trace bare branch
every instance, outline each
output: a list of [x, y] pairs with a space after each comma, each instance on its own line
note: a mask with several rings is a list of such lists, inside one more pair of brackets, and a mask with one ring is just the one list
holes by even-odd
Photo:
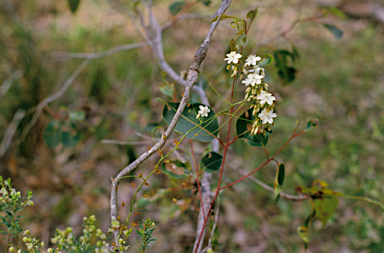
[[[206, 55], [212, 35], [220, 20], [220, 18], [211, 24], [210, 29], [202, 44], [196, 53], [188, 71], [184, 94], [174, 117], [163, 135], [163, 138], [152, 147], [133, 162], [123, 169], [112, 181], [112, 187], [110, 203], [111, 207], [111, 220], [117, 220], [117, 187], [121, 179], [141, 164], [157, 151], [161, 149], [175, 126], [188, 102], [191, 90], [194, 86], [198, 78], [199, 70], [200, 66]], [[231, 0], [224, 0], [220, 6], [217, 15], [221, 16], [229, 6]], [[162, 51], [157, 55], [164, 66], [165, 62]], [[118, 239], [119, 231], [114, 231], [115, 240], [115, 244], [119, 246]], [[161, 41], [161, 32], [160, 28], [157, 28], [156, 39]], [[151, 21], [155, 28], [157, 23], [152, 15]], [[152, 49], [156, 49], [159, 48], [152, 44], [150, 44]], [[179, 76], [177, 79], [182, 80]]]
[[22, 77], [23, 73], [21, 70], [17, 70], [11, 74], [3, 83], [0, 88], [0, 101], [2, 98], [12, 85], [14, 82], [18, 80]]
[[[272, 187], [271, 187], [258, 179], [251, 175], [248, 178], [263, 188], [269, 191], [273, 192], [276, 190]], [[299, 195], [291, 195], [286, 193], [280, 192], [280, 196], [288, 199], [295, 200], [303, 200], [308, 198], [307, 196]], [[227, 163], [228, 167], [235, 171], [244, 176], [246, 176], [248, 173], [242, 170], [241, 170], [229, 163]]]
[[5, 133], [2, 141], [0, 145], [0, 157], [2, 157], [8, 148], [14, 135], [19, 124], [24, 117], [26, 113], [24, 110], [19, 109], [15, 114]]
[[77, 68], [70, 77], [66, 80], [62, 86], [57, 92], [50, 96], [46, 98], [41, 102], [34, 108], [32, 108], [36, 111], [32, 119], [24, 129], [19, 140], [19, 143], [22, 142], [27, 135], [30, 131], [37, 121], [42, 112], [43, 108], [63, 95], [69, 87], [77, 77], [88, 64], [91, 60], [92, 59], [85, 59], [81, 65], [77, 67]]
[[104, 139], [100, 141], [102, 142], [101, 143], [105, 144], [109, 144], [126, 145], [147, 145], [153, 143], [153, 141], [126, 141], [112, 140]]
[[59, 52], [53, 53], [52, 56], [62, 58], [73, 58], [92, 59], [96, 59], [105, 57], [110, 56], [119, 52], [147, 46], [148, 44], [144, 42], [139, 42], [141, 43], [127, 44], [118, 46], [111, 49], [103, 52], [93, 53], [77, 53]]

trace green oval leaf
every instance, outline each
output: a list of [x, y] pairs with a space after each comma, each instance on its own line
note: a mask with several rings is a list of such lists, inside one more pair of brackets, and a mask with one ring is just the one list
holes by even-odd
[[180, 2], [175, 2], [170, 5], [169, 8], [170, 13], [174, 16], [182, 10], [186, 4], [184, 3], [186, 2], [178, 1]]
[[236, 128], [238, 137], [242, 139], [242, 140], [250, 145], [255, 146], [262, 146], [267, 144], [268, 140], [268, 135], [273, 132], [267, 132], [264, 134], [258, 134], [254, 135], [250, 134], [250, 130], [252, 126], [252, 123], [255, 118], [256, 117], [252, 115], [252, 109], [248, 109], [247, 112], [240, 116], [238, 120], [237, 119]]
[[277, 177], [277, 181], [280, 186], [282, 186], [284, 181], [285, 173], [285, 168], [284, 164], [280, 164], [279, 167]]
[[273, 62], [273, 56], [269, 54], [266, 54], [266, 57], [268, 57], [262, 60], [257, 64], [260, 66], [266, 66]]
[[61, 135], [61, 141], [65, 146], [72, 147], [76, 146], [77, 144], [80, 140], [81, 135], [79, 131], [76, 129], [76, 125], [72, 123], [66, 123], [68, 124], [64, 124], [61, 129], [62, 130]]
[[318, 119], [316, 119], [312, 120], [308, 121], [308, 122], [306, 126], [305, 131], [309, 130], [316, 127], [318, 124]]
[[341, 18], [347, 18], [346, 14], [338, 8], [334, 6], [331, 6], [327, 8], [331, 13]]
[[334, 36], [336, 39], [340, 39], [343, 35], [343, 31], [338, 28], [335, 26], [330, 24], [324, 23], [323, 26], [329, 30]]
[[204, 170], [209, 173], [212, 173], [220, 168], [222, 163], [223, 158], [222, 155], [219, 154], [215, 152], [211, 151], [203, 157], [202, 156], [201, 165], [201, 169]]
[[[240, 18], [232, 16], [230, 16], [223, 14], [220, 19], [221, 20], [228, 19], [226, 18], [231, 18], [240, 20]], [[212, 23], [216, 21], [217, 21], [219, 16], [217, 16], [210, 22]]]
[[238, 47], [242, 47], [245, 48], [247, 43], [248, 42], [247, 37], [245, 34], [241, 34], [240, 37], [239, 35], [235, 42], [235, 45], [234, 45], [236, 49], [236, 44]]
[[80, 1], [81, 0], [68, 0], [68, 2], [71, 12], [74, 13], [77, 11]]
[[280, 197], [280, 193], [282, 190], [282, 186], [284, 181], [285, 173], [285, 168], [284, 164], [280, 164], [276, 174], [274, 185], [275, 191], [274, 190], [275, 196], [275, 203], [277, 203]]
[[50, 122], [46, 128], [43, 135], [44, 140], [48, 146], [49, 147], [53, 148], [57, 146], [60, 142], [60, 137], [62, 133], [61, 128], [61, 127], [58, 121], [55, 120], [55, 121]]
[[256, 9], [252, 10], [247, 13], [247, 19], [248, 17], [251, 21], [251, 22], [256, 18], [258, 11], [258, 6]]
[[308, 228], [304, 226], [301, 226], [297, 228], [297, 232], [299, 236], [303, 242], [304, 244], [304, 248], [307, 249], [309, 241], [308, 236]]
[[171, 84], [163, 83], [159, 88], [160, 91], [164, 94], [171, 97], [173, 96], [174, 92], [175, 89], [173, 84]]
[[287, 84], [293, 82], [295, 79], [296, 69], [290, 65], [288, 61], [288, 57], [292, 58], [292, 62], [294, 62], [298, 55], [295, 51], [292, 53], [286, 50], [275, 50], [274, 53], [274, 57], [276, 66], [278, 70], [278, 73], [279, 77], [283, 80], [283, 84]]
[[201, 1], [205, 6], [209, 6], [211, 4], [211, 0], [201, 0]]
[[314, 200], [314, 204], [316, 212], [316, 217], [320, 219], [323, 224], [324, 225], [325, 225], [327, 221], [333, 214], [336, 210], [338, 205], [338, 199], [336, 196], [330, 195], [323, 195], [322, 198], [316, 199]]
[[[199, 105], [205, 106], [204, 104], [198, 103], [192, 103], [186, 106], [180, 118], [176, 125], [175, 130], [180, 133], [191, 139], [203, 142], [209, 142], [216, 138], [219, 128], [218, 122], [215, 114], [210, 107], [210, 113], [208, 113], [208, 117], [202, 117], [196, 118], [199, 110]], [[172, 120], [179, 106], [179, 103], [166, 102], [163, 112], [163, 116], [165, 121], [169, 124]]]

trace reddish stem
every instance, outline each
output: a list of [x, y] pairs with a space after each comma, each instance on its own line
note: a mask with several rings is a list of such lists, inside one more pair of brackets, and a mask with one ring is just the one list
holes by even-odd
[[[214, 198], [208, 211], [208, 213], [212, 210], [213, 206], [220, 191], [221, 190], [231, 186], [243, 180], [262, 168], [263, 167], [269, 163], [270, 161], [275, 160], [275, 158], [285, 147], [292, 139], [298, 136], [299, 136], [305, 132], [305, 130], [297, 134], [295, 134], [295, 133], [297, 129], [295, 129], [292, 135], [284, 145], [275, 153], [273, 157], [270, 158], [261, 165], [256, 169], [250, 173], [243, 177], [225, 186], [221, 187], [220, 186], [222, 175], [223, 170], [225, 162], [226, 155], [229, 144], [228, 139], [224, 151], [224, 152], [222, 164], [220, 171], [220, 175], [218, 185]], [[208, 219], [208, 215], [207, 215], [204, 220], [203, 228], [202, 229], [199, 238], [195, 253], [197, 253], [197, 250], [202, 237], [203, 232], [206, 226]]]

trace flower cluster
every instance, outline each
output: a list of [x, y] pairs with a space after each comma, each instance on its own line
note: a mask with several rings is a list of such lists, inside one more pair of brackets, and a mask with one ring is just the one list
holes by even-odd
[[[109, 252], [108, 249], [109, 245], [106, 241], [107, 237], [101, 230], [95, 228], [94, 223], [96, 220], [95, 215], [91, 215], [90, 217], [84, 217], [83, 219], [85, 223], [83, 231], [83, 235], [76, 239], [75, 235], [72, 232], [73, 228], [69, 227], [64, 230], [57, 229], [55, 237], [51, 239], [52, 244], [57, 244], [57, 250], [68, 250], [78, 252], [85, 252], [89, 250], [93, 249], [94, 252], [99, 253], [105, 253]], [[98, 238], [97, 241], [96, 246], [91, 246], [91, 238], [94, 234]], [[57, 251], [50, 251], [53, 252], [59, 252]]]
[[[41, 242], [41, 244], [37, 238], [32, 238], [30, 235], [30, 234], [29, 230], [25, 230], [23, 234], [24, 235], [23, 240], [23, 241], [26, 245], [28, 250], [28, 253], [37, 253], [42, 251], [38, 248], [44, 248], [45, 245], [44, 242]], [[53, 252], [57, 252], [59, 251], [55, 251], [50, 248], [45, 252], [49, 253]], [[18, 252], [19, 253], [19, 251], [22, 252], [20, 249]]]
[[[264, 82], [265, 74], [265, 69], [261, 67], [257, 64], [262, 60], [260, 56], [254, 55], [252, 54], [248, 56], [243, 65], [241, 65], [241, 61], [242, 55], [234, 51], [230, 52], [232, 53], [226, 54], [227, 58], [223, 59], [229, 64], [233, 63], [232, 68], [233, 72], [232, 76], [236, 75], [240, 69], [242, 73], [246, 75], [246, 78], [241, 82], [247, 87], [246, 92], [245, 99], [253, 104], [249, 107], [253, 109], [253, 115], [255, 118], [252, 125], [251, 134], [264, 133], [265, 129], [269, 127], [269, 125], [273, 125], [273, 119], [277, 116], [274, 112], [274, 107], [276, 98], [270, 93], [268, 91], [268, 85]], [[226, 68], [229, 69], [230, 65]]]
[[[123, 252], [127, 251], [129, 247], [130, 246], [126, 245], [128, 237], [129, 237], [132, 231], [132, 229], [127, 229], [127, 227], [121, 225], [119, 220], [112, 218], [111, 225], [111, 227], [108, 231], [108, 233], [111, 233], [115, 231], [119, 231], [119, 237], [118, 241], [119, 245], [117, 246], [113, 246], [113, 249], [116, 250]], [[120, 237], [122, 231], [125, 237], [123, 238]]]
[[7, 207], [12, 207], [16, 206], [20, 208], [24, 206], [33, 206], [34, 202], [30, 199], [32, 198], [32, 194], [29, 190], [27, 197], [22, 197], [20, 191], [16, 191], [11, 185], [11, 181], [10, 179], [6, 180], [3, 180], [0, 175], [0, 201], [1, 205], [0, 208], [0, 212], [4, 211]]

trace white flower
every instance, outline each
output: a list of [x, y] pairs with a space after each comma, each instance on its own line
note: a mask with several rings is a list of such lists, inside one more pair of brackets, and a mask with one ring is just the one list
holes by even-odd
[[14, 252], [14, 247], [12, 245], [9, 249], [10, 252]]
[[277, 114], [272, 112], [274, 111], [272, 110], [263, 109], [258, 115], [259, 118], [262, 119], [262, 124], [266, 124], [267, 123], [272, 124], [273, 122], [273, 117], [274, 119], [277, 115]]
[[272, 105], [274, 100], [276, 100], [276, 99], [271, 93], [265, 92], [263, 89], [260, 94], [256, 97], [259, 101], [260, 99], [260, 104], [263, 105], [265, 103], [269, 103], [267, 104]]
[[260, 75], [265, 76], [265, 72], [264, 68], [261, 68], [257, 66], [256, 70], [255, 68], [256, 73]]
[[4, 195], [4, 196], [8, 194], [8, 190], [7, 192], [6, 188], [3, 187], [2, 189], [1, 187], [0, 194]]
[[265, 77], [262, 75], [260, 75], [256, 73], [254, 74], [249, 74], [246, 79], [241, 82], [243, 83], [247, 86], [252, 85], [250, 86], [255, 86], [257, 84], [261, 84], [261, 80]]
[[204, 117], [208, 117], [208, 114], [210, 111], [209, 107], [207, 106], [200, 105], [199, 108], [201, 109], [198, 111], [198, 115], [195, 117], [198, 118], [201, 116]]
[[252, 55], [249, 55], [244, 66], [257, 65], [257, 61], [260, 61], [261, 59], [261, 57], [254, 55], [250, 54]]
[[233, 51], [228, 54], [225, 55], [228, 57], [223, 60], [228, 61], [227, 63], [230, 64], [232, 62], [236, 64], [240, 61], [238, 60], [243, 56], [240, 54], [236, 53], [236, 51]]

